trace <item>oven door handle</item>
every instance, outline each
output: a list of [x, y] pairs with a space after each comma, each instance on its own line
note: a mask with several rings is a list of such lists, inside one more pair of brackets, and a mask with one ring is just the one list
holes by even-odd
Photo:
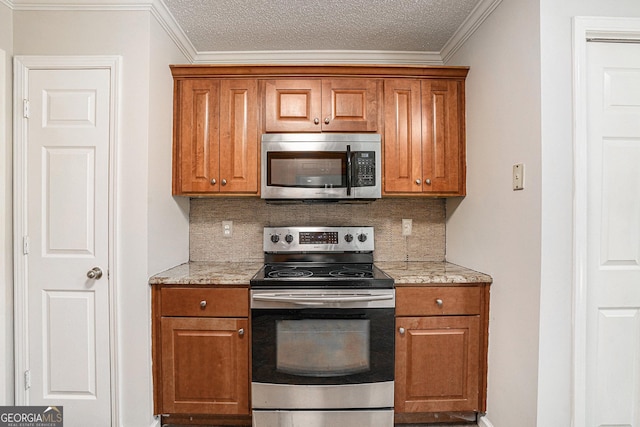
[[312, 296], [296, 295], [296, 296], [276, 294], [253, 295], [253, 300], [276, 302], [291, 303], [299, 305], [317, 306], [329, 303], [338, 303], [361, 302], [375, 301], [390, 300], [394, 299], [394, 295], [347, 295], [329, 296], [325, 295], [319, 296]]

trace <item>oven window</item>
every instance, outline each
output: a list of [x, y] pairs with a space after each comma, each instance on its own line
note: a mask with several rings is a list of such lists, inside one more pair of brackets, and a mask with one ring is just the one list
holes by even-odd
[[369, 340], [370, 322], [366, 319], [357, 319], [353, 320], [343, 319], [328, 320], [320, 319], [307, 319], [303, 320], [280, 320], [276, 322], [276, 369], [282, 372], [301, 376], [318, 377], [330, 377], [354, 374], [370, 370], [369, 349]]
[[391, 308], [361, 309], [342, 309], [251, 309], [252, 363], [252, 381], [263, 383], [321, 385], [369, 383], [394, 380], [395, 309]]
[[267, 152], [267, 185], [271, 186], [288, 187], [321, 188], [337, 188], [346, 187], [346, 153], [340, 152]]

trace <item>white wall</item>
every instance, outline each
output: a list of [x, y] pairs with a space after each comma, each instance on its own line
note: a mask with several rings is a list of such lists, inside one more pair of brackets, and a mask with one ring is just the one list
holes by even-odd
[[119, 122], [117, 188], [117, 263], [118, 321], [119, 325], [118, 360], [120, 377], [119, 426], [147, 426], [152, 424], [150, 301], [149, 275], [187, 259], [188, 226], [185, 220], [184, 205], [172, 199], [170, 193], [170, 168], [167, 160], [171, 155], [172, 80], [162, 70], [168, 70], [168, 61], [183, 61], [170, 40], [162, 35], [149, 11], [109, 12], [47, 11], [14, 11], [15, 55], [122, 55], [122, 80]]
[[538, 414], [538, 426], [570, 426], [571, 380], [572, 270], [573, 266], [572, 247], [573, 148], [572, 117], [572, 17], [580, 16], [640, 17], [640, 3], [636, 0], [621, 0], [614, 2], [603, 0], [541, 0], [541, 49], [542, 139], [542, 185], [543, 189], [542, 206], [542, 228], [541, 232], [542, 250], [540, 317]]
[[12, 273], [13, 269], [12, 244], [12, 125], [12, 109], [11, 105], [12, 95], [12, 77], [11, 60], [13, 48], [13, 36], [12, 11], [0, 1], [0, 348], [4, 349], [0, 354], [0, 406], [13, 404], [13, 318], [13, 284]]
[[173, 86], [173, 79], [168, 64], [185, 64], [189, 62], [171, 41], [166, 32], [153, 18], [151, 23], [150, 70], [150, 103], [149, 138], [149, 217], [148, 272], [150, 276], [166, 269], [187, 261], [189, 257], [189, 197], [171, 197], [172, 172]]
[[[495, 279], [491, 287], [487, 417], [496, 427], [515, 426], [529, 427], [536, 425], [537, 410], [538, 338], [540, 278], [541, 177], [539, 17], [538, 3], [527, 0], [504, 0], [447, 65], [469, 65], [470, 71], [466, 82], [467, 132], [467, 196], [462, 199], [450, 199], [447, 204], [447, 260], [490, 274]], [[525, 164], [525, 190], [512, 191], [512, 164]]]

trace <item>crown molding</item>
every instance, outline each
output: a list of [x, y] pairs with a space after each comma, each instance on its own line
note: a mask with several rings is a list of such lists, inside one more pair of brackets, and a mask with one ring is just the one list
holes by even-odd
[[476, 6], [469, 16], [465, 20], [451, 38], [447, 42], [441, 50], [440, 53], [443, 63], [447, 63], [456, 52], [463, 46], [466, 41], [480, 26], [500, 4], [503, 0], [481, 0]]
[[14, 10], [65, 10], [88, 11], [149, 11], [163, 28], [189, 61], [196, 64], [213, 63], [232, 63], [236, 64], [259, 63], [271, 63], [294, 64], [309, 63], [338, 64], [346, 63], [365, 64], [379, 63], [384, 64], [439, 65], [445, 64], [497, 7], [503, 0], [481, 0], [472, 12], [445, 45], [440, 52], [404, 51], [384, 51], [362, 50], [351, 51], [339, 50], [305, 51], [294, 50], [268, 51], [197, 51], [169, 10], [163, 0], [101, 0], [94, 2], [87, 0], [0, 0], [4, 4]]
[[152, 0], [151, 13], [173, 41], [181, 52], [184, 54], [188, 61], [193, 63], [198, 55], [198, 53], [193, 45], [183, 30], [169, 10], [163, 0]]
[[317, 50], [313, 51], [289, 50], [279, 50], [277, 51], [233, 51], [199, 52], [193, 63], [210, 64], [258, 64], [262, 63], [279, 64], [310, 64], [314, 63], [325, 64], [386, 64], [429, 65], [442, 65], [442, 61], [438, 52], [393, 51], [351, 50]]

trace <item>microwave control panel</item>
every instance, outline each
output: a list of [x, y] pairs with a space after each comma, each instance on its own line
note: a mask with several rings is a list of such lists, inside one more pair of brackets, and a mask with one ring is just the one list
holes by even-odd
[[360, 151], [354, 153], [353, 169], [354, 167], [353, 176], [353, 186], [358, 187], [375, 186], [376, 184], [375, 152], [371, 151]]

